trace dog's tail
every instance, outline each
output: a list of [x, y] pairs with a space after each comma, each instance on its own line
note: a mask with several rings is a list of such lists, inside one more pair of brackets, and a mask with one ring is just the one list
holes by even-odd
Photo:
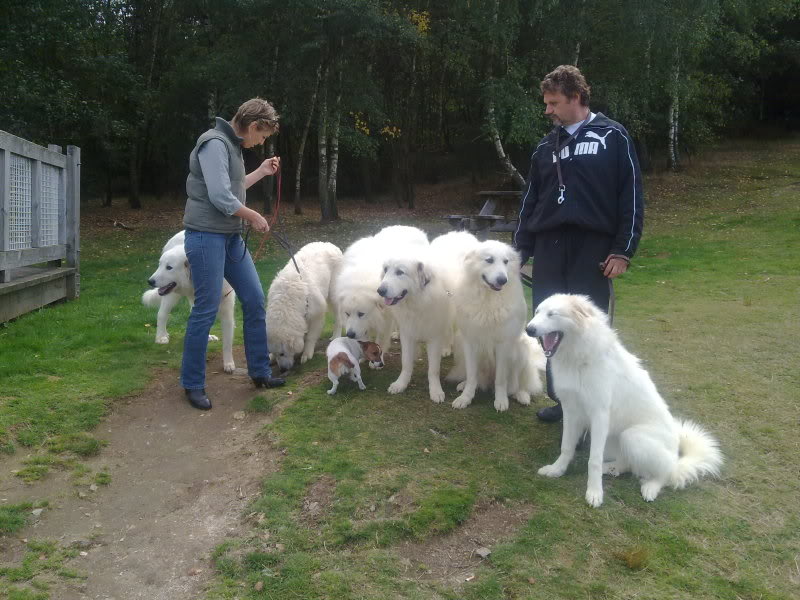
[[156, 307], [160, 306], [161, 300], [161, 296], [159, 296], [157, 289], [151, 289], [144, 292], [141, 299], [143, 304], [150, 307]]
[[676, 468], [672, 474], [670, 483], [673, 487], [680, 489], [706, 475], [718, 477], [723, 460], [723, 456], [719, 448], [719, 441], [694, 421], [675, 419], [679, 432], [679, 458]]

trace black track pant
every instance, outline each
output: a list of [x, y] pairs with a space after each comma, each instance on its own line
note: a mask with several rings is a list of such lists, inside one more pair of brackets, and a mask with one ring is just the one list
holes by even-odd
[[[559, 230], [537, 233], [533, 258], [532, 278], [533, 282], [532, 297], [533, 310], [546, 298], [557, 293], [581, 294], [589, 296], [599, 308], [608, 313], [612, 289], [611, 280], [605, 277], [598, 265], [607, 258], [614, 238], [607, 234], [573, 228], [567, 228]], [[547, 365], [547, 394], [553, 401], [559, 402], [554, 390], [549, 359]]]

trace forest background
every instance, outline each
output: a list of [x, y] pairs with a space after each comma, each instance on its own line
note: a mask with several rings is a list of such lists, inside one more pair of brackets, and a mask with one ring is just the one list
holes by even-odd
[[[246, 157], [254, 167], [263, 156], [281, 155], [283, 196], [295, 202], [295, 212], [318, 210], [322, 221], [338, 219], [337, 198], [341, 193], [373, 203], [390, 195], [398, 206], [415, 208], [414, 185], [461, 176], [496, 176], [498, 187], [521, 188], [531, 147], [551, 126], [544, 117], [538, 83], [555, 65], [578, 64], [592, 86], [592, 107], [623, 123], [635, 138], [643, 169], [676, 169], [702, 145], [723, 137], [760, 136], [800, 125], [800, 2], [796, 0], [415, 0], [5, 0], [0, 10], [0, 128], [41, 144], [77, 145], [82, 148], [83, 199], [100, 199], [107, 207], [125, 197], [130, 208], [183, 196], [189, 151], [215, 115], [230, 118], [240, 102], [256, 95], [271, 100], [281, 114], [281, 132]], [[258, 191], [267, 213], [272, 205], [275, 183], [268, 177]]]

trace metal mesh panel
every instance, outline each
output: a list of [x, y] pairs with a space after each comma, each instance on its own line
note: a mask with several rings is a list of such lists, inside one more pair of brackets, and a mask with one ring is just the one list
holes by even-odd
[[60, 169], [49, 164], [42, 164], [41, 167], [39, 208], [40, 212], [39, 223], [39, 246], [57, 245], [59, 241], [59, 229], [58, 225], [59, 209], [59, 197]]
[[13, 153], [9, 153], [10, 159], [10, 183], [9, 246], [11, 250], [30, 248], [31, 242], [31, 160]]

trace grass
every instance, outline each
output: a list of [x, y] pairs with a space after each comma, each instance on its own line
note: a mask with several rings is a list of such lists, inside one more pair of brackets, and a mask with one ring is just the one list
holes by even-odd
[[[264, 396], [254, 396], [247, 410], [277, 414], [267, 433], [284, 455], [280, 470], [264, 481], [261, 496], [247, 508], [254, 526], [249, 536], [227, 542], [215, 551], [217, 574], [207, 598], [360, 598], [457, 599], [654, 598], [789, 599], [800, 593], [797, 439], [800, 338], [797, 321], [800, 152], [797, 139], [777, 143], [754, 142], [729, 150], [718, 149], [683, 173], [649, 177], [646, 234], [631, 271], [618, 282], [616, 325], [627, 347], [641, 358], [676, 414], [697, 419], [718, 436], [728, 460], [721, 481], [706, 481], [682, 491], [665, 490], [654, 504], [644, 503], [631, 476], [605, 482], [606, 502], [599, 510], [585, 505], [586, 451], [581, 452], [563, 479], [543, 480], [534, 471], [557, 456], [560, 428], [537, 423], [532, 409], [513, 404], [509, 412], [498, 415], [484, 394], [465, 412], [429, 402], [422, 364], [405, 394], [391, 397], [384, 392], [400, 365], [365, 374], [366, 392], [343, 386], [334, 398], [326, 395], [327, 380], [303, 386], [304, 374], [324, 371], [324, 357], [318, 355], [292, 376], [293, 396], [279, 408]], [[113, 399], [141, 391], [156, 368], [178, 368], [179, 345], [153, 345], [155, 314], [137, 303], [167, 231], [116, 231], [84, 237], [81, 300], [43, 310], [0, 328], [0, 449], [38, 448], [42, 468], [100, 450], [102, 441], [86, 435], [101, 420]], [[424, 575], [425, 544], [445, 534], [455, 534], [480, 511], [520, 505], [530, 506], [532, 517], [475, 569], [473, 580], [459, 584]], [[295, 243], [328, 238], [344, 246], [375, 224], [346, 223], [294, 232]], [[286, 257], [273, 250], [259, 266], [266, 282]], [[417, 543], [421, 554], [410, 562], [397, 554], [400, 543]], [[178, 333], [187, 308], [174, 311], [171, 330]], [[312, 496], [319, 500], [321, 511], [312, 516], [304, 507]], [[1, 585], [14, 585], [11, 575], [0, 572]]]

